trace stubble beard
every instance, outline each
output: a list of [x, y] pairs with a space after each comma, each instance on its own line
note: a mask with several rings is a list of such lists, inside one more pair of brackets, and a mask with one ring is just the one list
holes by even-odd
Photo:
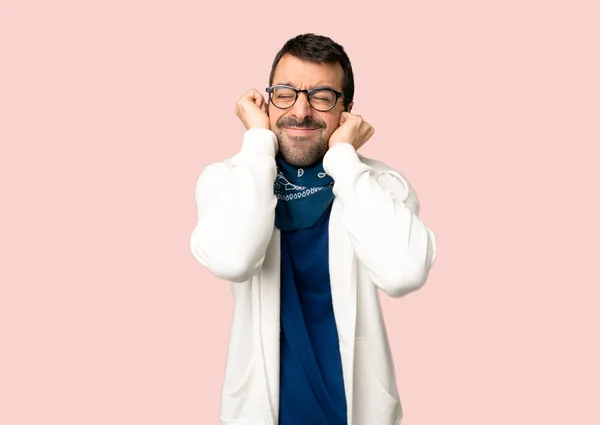
[[328, 141], [323, 134], [323, 129], [318, 135], [308, 136], [291, 136], [283, 134], [283, 130], [280, 129], [277, 134], [277, 138], [279, 143], [279, 152], [285, 161], [294, 166], [299, 167], [304, 167], [312, 165], [323, 158], [328, 149]]
[[[301, 122], [292, 117], [283, 116], [276, 122], [276, 134], [279, 145], [279, 152], [285, 161], [294, 166], [299, 167], [304, 167], [312, 165], [323, 158], [327, 151], [329, 146], [329, 136], [326, 123], [319, 119], [309, 116]], [[294, 135], [286, 134], [285, 127], [306, 128], [312, 128], [316, 130], [314, 134], [304, 135]]]

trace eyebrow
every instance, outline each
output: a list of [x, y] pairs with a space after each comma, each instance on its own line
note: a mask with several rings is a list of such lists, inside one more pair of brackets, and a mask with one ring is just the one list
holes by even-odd
[[[320, 85], [308, 90], [321, 89], [328, 89], [336, 91], [340, 91], [330, 85]], [[284, 82], [280, 83], [273, 84], [273, 86], [275, 86], [282, 85], [291, 87], [295, 88], [295, 87], [292, 83], [288, 82]]]

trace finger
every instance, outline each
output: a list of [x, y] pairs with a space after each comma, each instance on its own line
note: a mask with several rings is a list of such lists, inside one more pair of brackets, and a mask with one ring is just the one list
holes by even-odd
[[236, 111], [240, 111], [241, 112], [243, 108], [243, 104], [249, 101], [253, 103], [254, 103], [253, 94], [252, 95], [253, 90], [251, 90], [247, 92], [238, 100], [236, 107]]
[[254, 101], [256, 105], [262, 109], [265, 104], [265, 100], [263, 96], [257, 92], [257, 96]]
[[254, 102], [260, 97], [262, 97], [259, 92], [255, 89], [251, 89], [251, 90], [247, 92], [243, 97]]
[[245, 98], [247, 99], [262, 109], [262, 105], [265, 103], [265, 99], [259, 91], [255, 89], [251, 89], [246, 95]]
[[350, 118], [351, 114], [347, 112], [342, 112], [340, 118], [339, 124], [340, 126], [343, 124]]

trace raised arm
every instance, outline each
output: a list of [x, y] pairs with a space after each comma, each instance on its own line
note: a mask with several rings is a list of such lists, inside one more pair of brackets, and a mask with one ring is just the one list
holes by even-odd
[[[273, 191], [273, 187], [276, 176], [275, 156], [278, 150], [276, 135], [268, 129], [268, 118], [265, 113], [266, 127], [261, 125], [263, 106], [257, 96], [262, 97], [255, 90], [246, 94], [238, 103], [237, 112], [248, 130], [244, 134], [241, 151], [227, 160], [209, 165], [202, 172], [198, 179], [195, 190], [198, 219], [190, 240], [191, 251], [195, 258], [217, 277], [234, 282], [243, 282], [259, 272], [264, 260], [266, 249], [271, 238], [274, 227], [274, 215], [277, 201]], [[256, 104], [256, 110], [251, 107]]]
[[[429, 271], [435, 261], [436, 255], [436, 236], [418, 216], [419, 204], [417, 197], [407, 180], [399, 173], [373, 161], [370, 164], [363, 162], [356, 151], [356, 146], [361, 146], [373, 132], [363, 131], [362, 142], [350, 143], [340, 141], [344, 139], [356, 141], [351, 132], [339, 132], [324, 159], [324, 169], [335, 181], [333, 191], [343, 206], [342, 221], [350, 236], [353, 248], [360, 262], [366, 267], [373, 282], [391, 297], [400, 297], [418, 289], [426, 282]], [[347, 117], [347, 119], [363, 121], [361, 118]], [[365, 124], [364, 121], [356, 126]]]

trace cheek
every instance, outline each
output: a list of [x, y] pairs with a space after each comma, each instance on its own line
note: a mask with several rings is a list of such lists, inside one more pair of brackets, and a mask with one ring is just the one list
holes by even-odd
[[272, 108], [269, 111], [269, 117], [271, 129], [275, 129], [277, 121], [278, 121], [282, 114]]
[[326, 122], [327, 126], [327, 131], [330, 135], [331, 134], [339, 127], [339, 117], [335, 116], [326, 117], [328, 118], [324, 120]]

